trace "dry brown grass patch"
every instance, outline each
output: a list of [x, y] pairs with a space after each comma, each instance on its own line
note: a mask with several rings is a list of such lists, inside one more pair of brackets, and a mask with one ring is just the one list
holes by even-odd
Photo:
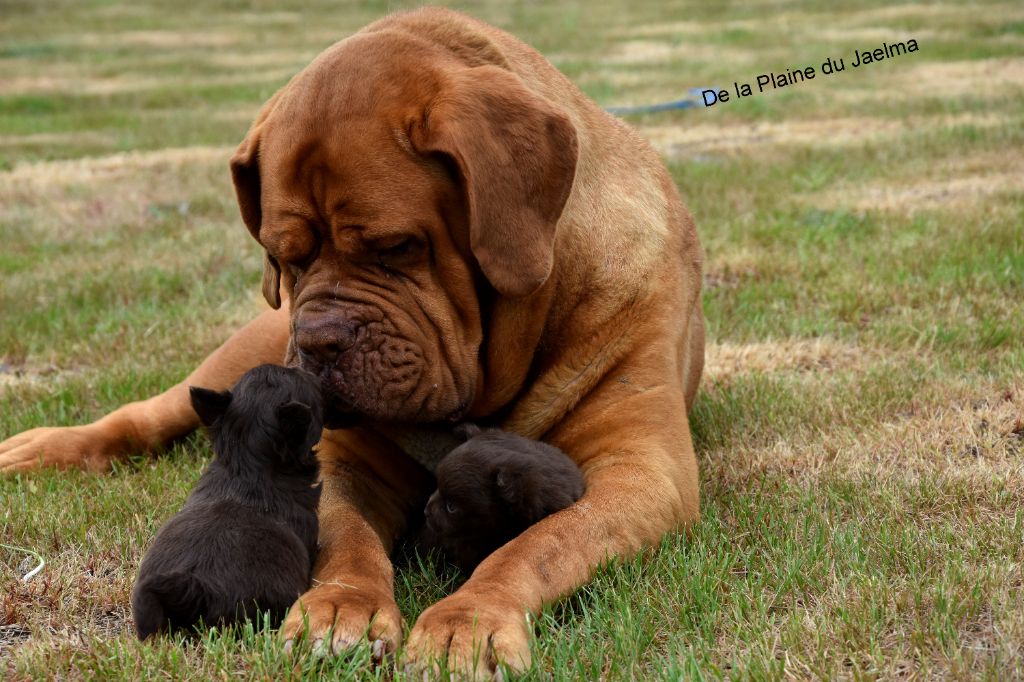
[[0, 135], [0, 147], [9, 148], [39, 146], [81, 145], [86, 144], [107, 145], [113, 144], [116, 138], [113, 134], [94, 131], [84, 131], [73, 133], [41, 133], [22, 135]]
[[85, 159], [65, 160], [18, 164], [13, 169], [0, 173], [0, 190], [19, 185], [30, 184], [38, 190], [53, 184], [64, 185], [75, 183], [104, 182], [115, 179], [133, 176], [138, 173], [160, 168], [173, 167], [219, 160], [225, 164], [233, 151], [233, 147], [197, 147], [172, 148], [145, 152], [127, 152]]
[[991, 92], [1003, 96], [1024, 91], [1024, 57], [1018, 58], [997, 58], [957, 61], [929, 62], [908, 65], [891, 76], [892, 86], [905, 96], [930, 96], [959, 97], [964, 96], [979, 97]]
[[710, 61], [741, 65], [768, 58], [768, 52], [764, 49], [755, 51], [736, 47], [727, 48], [700, 42], [689, 42], [675, 43], [652, 40], [630, 40], [618, 44], [602, 61], [607, 64], [646, 66], [667, 62]]
[[[974, 486], [980, 491], [989, 491], [995, 481], [1007, 486], [1017, 498], [1020, 505], [1024, 505], [1024, 383], [1002, 388], [991, 387], [984, 393], [974, 393], [961, 386], [951, 387], [949, 399], [913, 407], [905, 413], [867, 425], [837, 423], [826, 431], [806, 429], [763, 445], [739, 444], [707, 461], [706, 465], [716, 470], [710, 475], [728, 480], [745, 480], [754, 472], [779, 472], [796, 481], [810, 482], [828, 476], [854, 477], [869, 476], [877, 480], [917, 481], [925, 477], [959, 482]], [[856, 401], [856, 396], [843, 394], [839, 399]]]
[[143, 92], [169, 88], [187, 88], [229, 86], [282, 81], [292, 76], [298, 69], [293, 65], [270, 68], [266, 66], [241, 73], [187, 77], [177, 76], [151, 77], [125, 76], [105, 77], [85, 76], [49, 77], [29, 76], [13, 79], [0, 83], [0, 94], [47, 94], [108, 95], [136, 92]]
[[887, 184], [877, 184], [863, 187], [852, 193], [842, 193], [830, 202], [857, 210], [878, 210], [911, 214], [924, 210], [942, 209], [959, 211], [971, 208], [995, 195], [1024, 192], [1024, 178], [1018, 170], [1011, 172], [979, 174], [945, 180], [923, 181], [901, 186], [891, 186]]
[[[855, 19], [871, 21], [881, 20], [888, 21], [903, 19], [915, 19], [954, 18], [960, 16], [969, 17], [978, 11], [974, 6], [944, 3], [907, 3], [857, 11], [854, 15]], [[1010, 15], [1020, 16], [1020, 5], [1013, 3], [986, 5], [986, 12], [997, 13], [1008, 19]]]
[[684, 21], [667, 21], [654, 24], [643, 24], [611, 31], [608, 35], [632, 38], [652, 38], [678, 34], [683, 35], [701, 36], [707, 32], [709, 24], [704, 22]]
[[[844, 81], [844, 88], [831, 90], [830, 97], [834, 102], [846, 105], [860, 105], [883, 101], [887, 103], [917, 101], [924, 98], [933, 99], [987, 101], [1021, 94], [1024, 90], [1024, 58], [1009, 57], [953, 61], [921, 61], [922, 52], [902, 56], [899, 68], [875, 73], [870, 77], [861, 76]], [[1022, 41], [1011, 37], [1015, 44]]]
[[78, 46], [92, 48], [109, 47], [112, 43], [126, 46], [171, 49], [222, 48], [233, 46], [251, 39], [245, 32], [214, 30], [200, 30], [193, 28], [188, 30], [139, 30], [119, 32], [113, 35], [109, 33], [80, 33], [70, 42]]
[[834, 465], [854, 472], [864, 468], [876, 471], [900, 472], [905, 475], [941, 475], [987, 481], [997, 477], [1013, 484], [1019, 495], [1024, 495], [1024, 383], [979, 397], [961, 396], [945, 404], [923, 407], [902, 418], [879, 424], [869, 430], [841, 434], [834, 449]]
[[[20, 581], [21, 568], [14, 553], [13, 568], [5, 571], [4, 580], [10, 587], [2, 602], [8, 619], [19, 626], [10, 643], [11, 648], [53, 647], [63, 645], [82, 647], [92, 637], [113, 638], [131, 628], [127, 593], [130, 588], [123, 557], [112, 550], [93, 555], [76, 546], [67, 546], [55, 553], [42, 549], [47, 567], [27, 583]], [[83, 567], [83, 556], [89, 556]]]
[[959, 157], [933, 164], [927, 174], [934, 177], [897, 179], [847, 186], [805, 196], [807, 203], [858, 210], [876, 210], [906, 214], [940, 208], [947, 211], [960, 211], [972, 209], [994, 196], [1024, 192], [1024, 157], [1016, 148]]
[[706, 262], [704, 277], [704, 287], [709, 290], [719, 288], [734, 289], [740, 286], [746, 281], [755, 279], [759, 276], [764, 260], [763, 254], [757, 254], [745, 248], [740, 250], [730, 251], [710, 259]]
[[52, 388], [56, 384], [82, 375], [82, 370], [78, 368], [63, 368], [56, 365], [34, 358], [30, 360], [14, 361], [6, 360], [0, 361], [0, 395], [9, 390], [16, 390], [26, 388]]
[[295, 71], [316, 56], [316, 50], [274, 49], [263, 49], [253, 52], [228, 52], [211, 55], [208, 59], [208, 63], [230, 69], [241, 69], [249, 71], [255, 68], [290, 68]]
[[820, 26], [808, 27], [807, 33], [824, 42], [851, 42], [856, 41], [862, 47], [875, 48], [883, 42], [891, 44], [897, 42], [905, 42], [912, 38], [918, 41], [919, 45], [926, 41], [956, 39], [959, 35], [951, 31], [912, 29], [898, 29], [885, 26], [875, 26], [853, 27], [845, 25], [841, 28], [824, 28]]
[[809, 146], [821, 148], [859, 147], [868, 142], [879, 142], [906, 134], [966, 125], [981, 127], [993, 127], [1008, 124], [1007, 116], [990, 113], [965, 113], [945, 116], [911, 117], [903, 119], [891, 119], [875, 117], [851, 117], [787, 121], [778, 123], [761, 121], [752, 123], [721, 125], [712, 124], [640, 126], [639, 130], [662, 155], [672, 158], [707, 152], [748, 154], [775, 147], [796, 146]]
[[223, 196], [230, 196], [231, 191], [227, 167], [227, 162], [233, 149], [229, 147], [189, 147], [148, 152], [121, 153], [103, 157], [22, 164], [0, 174], [0, 221], [13, 225], [24, 224], [31, 233], [50, 240], [80, 239], [87, 235], [109, 231], [112, 226], [146, 223], [146, 212], [154, 205], [180, 206], [198, 190], [220, 185]]
[[811, 339], [791, 339], [745, 344], [720, 343], [708, 345], [705, 358], [705, 383], [724, 382], [735, 375], [757, 372], [852, 370], [863, 370], [872, 365], [878, 356], [875, 351], [825, 338]]

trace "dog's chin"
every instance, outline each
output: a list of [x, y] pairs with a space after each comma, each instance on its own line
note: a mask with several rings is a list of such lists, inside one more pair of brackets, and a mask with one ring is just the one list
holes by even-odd
[[342, 428], [351, 427], [366, 421], [407, 421], [406, 415], [398, 414], [399, 411], [374, 396], [366, 397], [357, 394], [353, 395], [336, 379], [337, 373], [331, 371], [323, 381], [322, 389], [325, 405], [325, 422], [329, 428]]
[[461, 407], [454, 411], [437, 415], [425, 414], [410, 415], [399, 413], [390, 413], [384, 410], [363, 410], [343, 399], [328, 395], [325, 396], [324, 425], [326, 429], [338, 429], [351, 428], [367, 422], [418, 425], [425, 428], [434, 427], [450, 429], [452, 424], [460, 420], [464, 415], [467, 409]]
[[468, 401], [462, 402], [451, 399], [413, 406], [408, 399], [383, 400], [381, 396], [382, 390], [373, 395], [364, 395], [360, 392], [354, 392], [345, 384], [340, 372], [320, 370], [321, 386], [325, 407], [325, 426], [330, 429], [353, 427], [364, 422], [392, 423], [424, 426], [433, 424], [450, 425], [462, 419], [468, 410]]

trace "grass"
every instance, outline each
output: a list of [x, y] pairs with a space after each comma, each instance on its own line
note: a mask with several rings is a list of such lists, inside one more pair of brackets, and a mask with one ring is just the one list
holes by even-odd
[[[702, 520], [689, 534], [668, 536], [658, 548], [602, 568], [592, 583], [537, 617], [533, 677], [560, 679], [1024, 679], [1024, 366], [1024, 134], [1024, 10], [1006, 2], [836, 6], [816, 0], [732, 5], [673, 1], [510, 3], [481, 0], [457, 6], [513, 31], [538, 48], [603, 105], [670, 100], [690, 86], [721, 85], [913, 37], [920, 52], [712, 108], [631, 118], [662, 154], [697, 219], [707, 258], [704, 300], [709, 329], [707, 378], [691, 418], [702, 471]], [[401, 3], [207, 2], [199, 9], [155, 1], [6, 2], [0, 45], [0, 438], [37, 425], [81, 423], [173, 384], [240, 324], [259, 311], [260, 252], [237, 218], [226, 162], [262, 101], [322, 48]], [[106, 476], [45, 472], [0, 480], [1, 543], [38, 550], [48, 566], [28, 584], [18, 578], [32, 567], [21, 552], [0, 548], [0, 666], [8, 678], [378, 678], [365, 647], [342, 660], [286, 656], [267, 630], [252, 626], [141, 646], [131, 637], [128, 597], [135, 569], [156, 528], [179, 507], [210, 454], [202, 438], [193, 436], [157, 459], [136, 458]], [[405, 563], [397, 573], [397, 597], [407, 622], [457, 584], [430, 564]]]

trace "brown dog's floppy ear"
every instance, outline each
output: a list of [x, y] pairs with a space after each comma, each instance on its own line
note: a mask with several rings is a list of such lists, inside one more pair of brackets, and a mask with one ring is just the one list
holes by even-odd
[[281, 305], [281, 297], [280, 293], [281, 281], [281, 269], [277, 260], [268, 253], [264, 252], [264, 267], [262, 281], [262, 293], [265, 299], [274, 310], [279, 309]]
[[509, 297], [523, 297], [535, 292], [551, 274], [554, 258], [555, 229], [569, 195], [574, 179], [578, 152], [576, 131], [568, 117], [550, 102], [528, 89], [519, 77], [497, 66], [481, 66], [452, 72], [449, 79], [429, 107], [420, 126], [411, 129], [411, 144], [422, 153], [443, 153], [454, 159], [464, 182], [469, 210], [471, 248], [484, 274], [498, 292]]
[[262, 220], [261, 201], [261, 184], [258, 159], [259, 151], [259, 127], [255, 124], [247, 136], [239, 146], [229, 162], [238, 204], [243, 221], [254, 238], [259, 240], [259, 233]]
[[[243, 220], [251, 234], [258, 242], [262, 219], [259, 159], [260, 136], [262, 125], [282, 92], [278, 92], [264, 106], [246, 137], [230, 160], [230, 167], [238, 203]], [[281, 281], [281, 269], [279, 263], [266, 252], [262, 284], [262, 294], [272, 308], [279, 309], [281, 305], [280, 287]]]
[[[262, 221], [260, 176], [258, 163], [259, 135], [255, 125], [231, 159], [230, 166], [238, 203], [243, 220], [253, 237], [259, 241], [259, 234]], [[279, 309], [281, 305], [280, 287], [281, 281], [281, 270], [279, 264], [270, 254], [265, 252], [262, 291], [264, 297], [272, 308]]]

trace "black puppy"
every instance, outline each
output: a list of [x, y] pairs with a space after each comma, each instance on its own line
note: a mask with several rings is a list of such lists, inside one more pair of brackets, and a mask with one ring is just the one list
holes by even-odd
[[207, 428], [215, 456], [180, 511], [161, 528], [141, 564], [131, 600], [137, 634], [141, 640], [166, 629], [192, 629], [201, 619], [206, 625], [227, 624], [269, 610], [275, 625], [309, 584], [318, 535], [316, 508], [319, 501], [318, 463], [311, 449], [321, 438], [323, 413], [319, 383], [311, 374], [295, 369], [264, 365], [247, 372], [230, 392], [190, 387], [192, 405]]
[[468, 574], [487, 556], [542, 518], [569, 506], [582, 496], [584, 489], [583, 476], [574, 462], [558, 448], [500, 430], [484, 430], [468, 424], [459, 427], [460, 435], [469, 439], [442, 459], [436, 470], [437, 490], [430, 496], [425, 509], [425, 527], [417, 539], [417, 548], [421, 554], [438, 548], [442, 555]]

